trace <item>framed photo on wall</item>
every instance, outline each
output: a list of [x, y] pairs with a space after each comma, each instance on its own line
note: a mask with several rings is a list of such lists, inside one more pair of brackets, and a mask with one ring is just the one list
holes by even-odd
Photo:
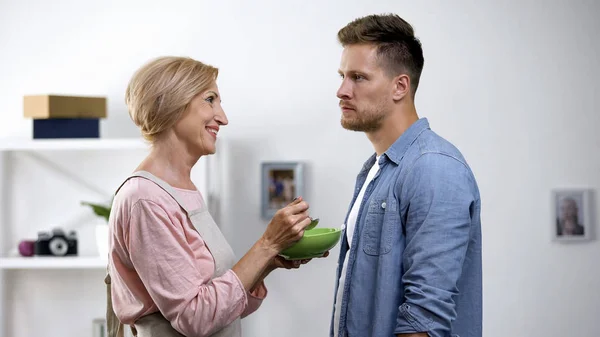
[[294, 198], [303, 195], [304, 189], [303, 164], [299, 162], [263, 162], [261, 165], [261, 214], [264, 220], [270, 220], [274, 215], [277, 210], [292, 202]]
[[556, 189], [552, 191], [553, 215], [552, 227], [553, 233], [553, 237], [555, 241], [584, 241], [591, 240], [594, 233], [595, 221], [593, 210], [592, 193], [592, 189], [574, 188], [569, 189]]

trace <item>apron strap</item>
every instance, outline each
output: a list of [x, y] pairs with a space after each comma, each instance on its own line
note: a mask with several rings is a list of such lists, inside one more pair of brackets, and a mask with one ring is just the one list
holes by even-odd
[[[107, 337], [124, 337], [124, 325], [120, 322], [113, 309], [112, 303], [111, 290], [111, 278], [108, 272], [104, 280], [106, 285], [107, 297], [106, 317], [107, 331]], [[137, 332], [133, 326], [131, 328], [133, 336], [137, 336]]]
[[167, 193], [174, 199], [187, 214], [189, 216], [193, 210], [188, 209], [179, 197], [179, 196], [175, 189], [170, 185], [161, 179], [146, 171], [136, 171], [129, 177], [140, 177], [145, 178], [153, 182], [163, 189]]

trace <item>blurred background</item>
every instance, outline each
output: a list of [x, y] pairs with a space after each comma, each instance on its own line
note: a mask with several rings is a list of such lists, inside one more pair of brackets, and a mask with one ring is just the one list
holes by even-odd
[[[138, 163], [147, 151], [124, 105], [124, 91], [133, 72], [149, 59], [163, 55], [189, 56], [220, 68], [218, 83], [230, 124], [220, 130], [218, 154], [199, 163], [195, 176], [211, 199], [216, 219], [238, 256], [242, 256], [265, 230], [267, 221], [261, 218], [261, 163], [268, 161], [304, 162], [304, 196], [311, 206], [311, 215], [320, 218], [320, 227], [340, 227], [351, 199], [356, 175], [373, 150], [365, 135], [342, 129], [336, 95], [341, 48], [336, 41], [336, 32], [355, 17], [393, 11], [411, 23], [424, 47], [425, 65], [416, 99], [418, 114], [429, 119], [432, 129], [460, 148], [476, 175], [482, 194], [484, 285], [484, 337], [519, 336], [597, 336], [600, 311], [600, 242], [594, 237], [584, 241], [564, 242], [555, 240], [556, 224], [554, 189], [590, 189], [588, 230], [594, 231], [598, 203], [594, 191], [600, 187], [600, 110], [600, 20], [600, 2], [579, 0], [570, 2], [512, 1], [265, 1], [94, 1], [0, 0], [0, 137], [2, 188], [0, 215], [0, 334], [12, 337], [94, 336], [93, 320], [105, 317], [104, 265], [99, 255], [96, 230], [104, 221], [79, 201], [107, 202], [118, 185]], [[296, 271], [277, 271], [266, 280], [270, 295], [258, 312], [243, 320], [244, 336], [326, 336], [329, 330], [338, 246], [327, 259], [314, 260]], [[100, 120], [100, 138], [116, 140], [111, 143], [64, 142], [48, 146], [32, 141], [32, 120], [23, 116], [23, 96], [36, 94], [58, 94], [107, 97], [107, 117]], [[15, 256], [18, 243], [54, 226], [77, 229], [80, 255], [69, 262], [31, 262]]]

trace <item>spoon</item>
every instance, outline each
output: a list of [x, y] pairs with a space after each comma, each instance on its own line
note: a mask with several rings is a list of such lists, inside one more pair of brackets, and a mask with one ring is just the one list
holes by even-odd
[[311, 216], [310, 220], [311, 218], [311, 223], [304, 229], [306, 230], [310, 230], [316, 227], [319, 222], [319, 218], [313, 219]]

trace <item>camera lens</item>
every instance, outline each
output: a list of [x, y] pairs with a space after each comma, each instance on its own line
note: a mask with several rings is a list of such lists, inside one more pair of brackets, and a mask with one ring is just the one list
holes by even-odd
[[59, 256], [65, 256], [68, 251], [68, 245], [66, 241], [62, 238], [54, 238], [50, 240], [49, 245], [49, 249], [52, 254], [52, 255]]

